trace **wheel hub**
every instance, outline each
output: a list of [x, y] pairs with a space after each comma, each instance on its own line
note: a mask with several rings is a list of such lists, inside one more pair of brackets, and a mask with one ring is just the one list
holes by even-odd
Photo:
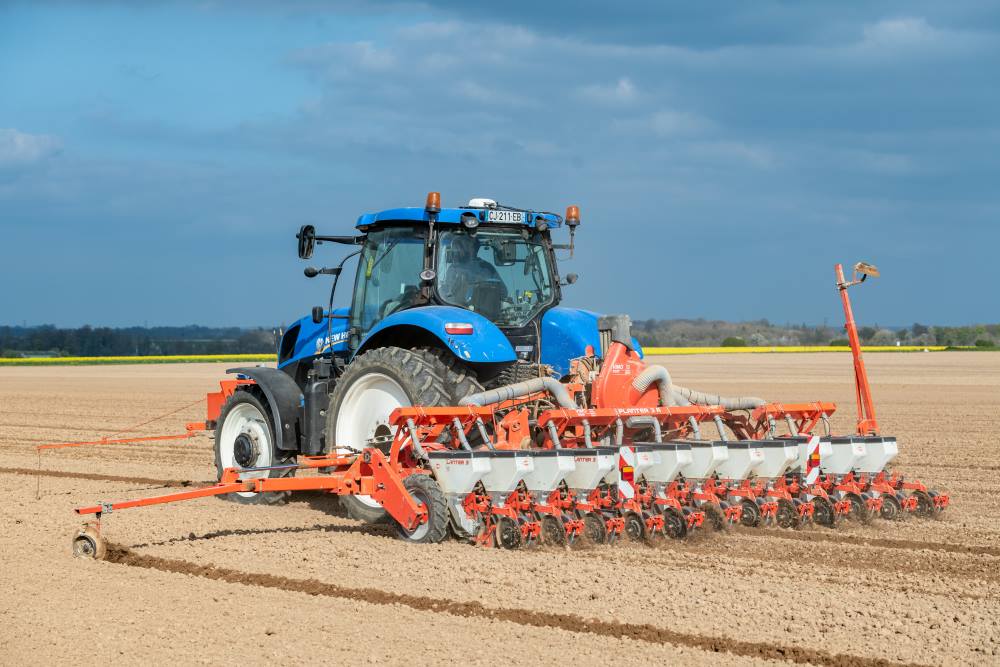
[[240, 433], [236, 438], [234, 442], [234, 460], [240, 467], [245, 468], [254, 467], [259, 457], [260, 450], [257, 441], [252, 434], [244, 433]]

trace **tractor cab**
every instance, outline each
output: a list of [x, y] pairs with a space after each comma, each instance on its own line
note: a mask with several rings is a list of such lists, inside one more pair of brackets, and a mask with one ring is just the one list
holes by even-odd
[[[504, 206], [491, 199], [477, 198], [457, 208], [441, 208], [439, 193], [429, 193], [425, 207], [395, 208], [359, 216], [356, 226], [360, 236], [318, 236], [311, 225], [299, 231], [299, 257], [311, 258], [315, 244], [331, 242], [361, 246], [347, 257], [359, 255], [350, 307], [334, 310], [332, 295], [329, 308], [314, 307], [312, 321], [304, 319], [289, 328], [279, 350], [279, 365], [296, 376], [313, 365], [311, 359], [328, 354], [346, 361], [370, 349], [386, 346], [443, 348], [463, 363], [476, 364], [477, 374], [487, 378], [515, 361], [535, 366], [518, 371], [537, 376], [537, 366], [552, 363], [544, 358], [541, 342], [544, 318], [558, 308], [561, 297], [556, 250], [573, 250], [573, 238], [580, 218], [577, 206], [568, 207], [566, 217], [553, 213]], [[569, 228], [570, 244], [554, 244], [550, 231], [565, 225]], [[337, 269], [306, 269], [310, 278], [324, 272], [335, 276], [334, 291], [344, 262]], [[566, 331], [565, 318], [551, 316], [549, 326]], [[564, 284], [575, 282], [576, 275], [570, 274]], [[582, 351], [580, 343], [573, 350]]]
[[436, 207], [394, 209], [360, 216], [357, 227], [365, 234], [356, 276], [350, 318], [350, 347], [356, 349], [373, 328], [390, 315], [418, 306], [436, 305], [456, 307], [482, 316], [505, 332], [523, 329], [548, 308], [558, 304], [560, 292], [553, 245], [548, 230], [563, 223], [560, 215], [503, 207], [488, 199], [474, 199], [465, 207], [433, 210]]

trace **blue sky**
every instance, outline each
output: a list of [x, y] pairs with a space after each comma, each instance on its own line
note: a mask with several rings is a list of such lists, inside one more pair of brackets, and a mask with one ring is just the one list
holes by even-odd
[[[427, 190], [441, 190], [446, 206], [482, 195], [518, 205], [553, 210], [579, 203], [583, 214], [576, 259], [563, 267], [582, 276], [567, 292], [568, 304], [643, 318], [697, 317], [815, 323], [840, 320], [831, 265], [866, 259], [882, 267], [884, 277], [856, 295], [858, 319], [870, 324], [965, 323], [1000, 320], [997, 261], [1000, 224], [1000, 8], [988, 2], [874, 2], [635, 3], [610, 9], [606, 2], [407, 3], [315, 2], [90, 3], [4, 3], [0, 17], [0, 323], [269, 325], [292, 321], [323, 300], [326, 285], [302, 278], [293, 232], [307, 222], [328, 233], [349, 233], [359, 212], [421, 203]], [[341, 251], [326, 245], [316, 259], [333, 264]]]

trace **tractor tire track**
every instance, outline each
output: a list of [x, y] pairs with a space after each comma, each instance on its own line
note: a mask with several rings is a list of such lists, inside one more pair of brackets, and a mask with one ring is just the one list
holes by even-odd
[[93, 473], [83, 473], [42, 469], [10, 467], [0, 467], [0, 474], [9, 474], [31, 476], [39, 476], [70, 479], [79, 479], [91, 481], [105, 481], [156, 486], [158, 488], [200, 488], [213, 485], [215, 481], [173, 480], [144, 477], [138, 477]]
[[295, 579], [281, 576], [250, 572], [142, 554], [120, 545], [109, 544], [106, 560], [115, 564], [199, 577], [218, 581], [363, 602], [378, 605], [400, 605], [419, 611], [448, 614], [453, 616], [503, 621], [531, 627], [560, 629], [572, 632], [693, 648], [714, 653], [724, 652], [737, 656], [829, 667], [907, 667], [915, 663], [900, 663], [884, 659], [833, 653], [799, 646], [787, 646], [686, 633], [646, 624], [633, 624], [584, 618], [574, 614], [562, 614], [514, 608], [489, 608], [478, 602], [468, 602], [389, 592], [372, 588], [352, 588], [310, 579]]

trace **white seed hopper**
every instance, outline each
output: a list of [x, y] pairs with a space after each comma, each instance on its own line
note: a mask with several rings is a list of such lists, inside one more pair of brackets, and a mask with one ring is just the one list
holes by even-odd
[[725, 443], [728, 453], [728, 458], [719, 464], [716, 470], [719, 477], [726, 480], [746, 480], [750, 475], [764, 460], [764, 453], [759, 441], [731, 441]]
[[444, 493], [448, 495], [459, 495], [464, 496], [471, 492], [475, 486], [491, 469], [491, 459], [488, 451], [431, 451], [427, 453], [434, 476]]
[[529, 491], [546, 495], [557, 488], [562, 480], [576, 469], [576, 461], [575, 450], [569, 449], [555, 449], [551, 450], [538, 450], [532, 451], [534, 469], [524, 477], [525, 484]]
[[691, 440], [685, 442], [691, 446], [691, 461], [682, 466], [681, 472], [686, 479], [705, 479], [711, 477], [716, 471], [719, 465], [728, 459], [729, 452], [725, 442], [719, 441], [701, 441]]
[[589, 491], [597, 487], [608, 474], [617, 467], [617, 461], [618, 449], [611, 447], [598, 447], [596, 448], [582, 448], [570, 450], [574, 455], [574, 469], [566, 474], [565, 479], [569, 488], [575, 490], [584, 490]]

